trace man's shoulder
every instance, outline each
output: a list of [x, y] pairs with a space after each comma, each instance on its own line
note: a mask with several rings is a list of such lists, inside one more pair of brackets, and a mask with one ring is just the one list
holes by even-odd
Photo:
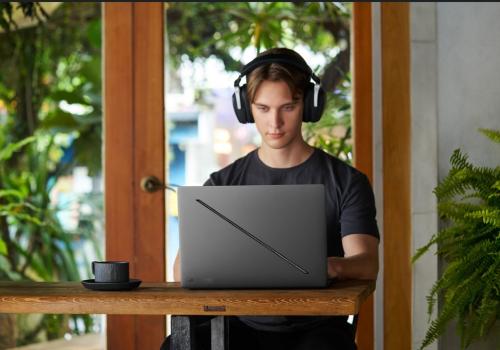
[[363, 172], [344, 161], [320, 149], [317, 149], [318, 157], [318, 162], [316, 166], [320, 168], [325, 180], [329, 183], [334, 184], [343, 196], [360, 187], [366, 188], [365, 184], [369, 183], [369, 179]]
[[321, 149], [316, 148], [316, 152], [318, 153], [318, 157], [322, 166], [326, 168], [327, 171], [333, 171], [336, 175], [341, 176], [355, 177], [360, 176], [364, 176], [366, 175], [356, 168], [344, 161], [332, 155]]
[[229, 185], [234, 183], [242, 174], [247, 167], [250, 162], [251, 164], [254, 154], [255, 150], [250, 152], [246, 155], [239, 158], [234, 161], [221, 169], [210, 174], [210, 176], [205, 185]]

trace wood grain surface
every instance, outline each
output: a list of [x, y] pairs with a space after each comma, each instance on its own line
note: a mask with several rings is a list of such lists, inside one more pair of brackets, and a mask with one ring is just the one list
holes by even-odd
[[383, 149], [383, 204], [384, 284], [383, 292], [384, 308], [384, 350], [412, 349], [412, 275], [411, 257], [412, 245], [411, 168], [411, 105], [410, 24], [410, 3], [389, 3], [383, 2], [381, 6], [382, 109]]
[[47, 313], [70, 314], [121, 314], [192, 315], [349, 315], [358, 313], [360, 305], [373, 291], [375, 287], [374, 281], [340, 281], [325, 289], [259, 290], [191, 290], [180, 288], [179, 283], [144, 283], [137, 289], [130, 291], [95, 291], [86, 289], [78, 282], [61, 282], [57, 283], [39, 282], [0, 282], [0, 313]]
[[[160, 2], [132, 2], [110, 3], [103, 3], [104, 11], [104, 57], [105, 66], [103, 79], [105, 96], [104, 130], [105, 172], [105, 216], [106, 260], [125, 260], [130, 262], [130, 275], [147, 282], [165, 280], [165, 192], [146, 193], [140, 187], [141, 178], [154, 175], [163, 183], [165, 178], [164, 73], [164, 4]], [[162, 316], [138, 315], [134, 316], [110, 315], [107, 319], [107, 348], [125, 350], [157, 348], [165, 336], [166, 318]]]
[[[371, 183], [373, 182], [373, 103], [372, 40], [372, 19], [371, 2], [355, 2], [352, 6], [352, 53], [353, 59], [352, 72], [353, 114], [352, 118], [354, 141], [354, 166], [368, 177]], [[374, 350], [374, 299], [372, 294], [361, 307], [357, 325], [356, 342], [359, 350]]]

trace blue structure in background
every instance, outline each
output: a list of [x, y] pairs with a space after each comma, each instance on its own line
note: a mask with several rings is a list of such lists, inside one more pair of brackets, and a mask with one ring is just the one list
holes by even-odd
[[[198, 113], [169, 113], [168, 118], [174, 123], [174, 127], [169, 130], [168, 138], [169, 146], [169, 166], [168, 183], [181, 186], [186, 184], [186, 152], [183, 146], [188, 140], [196, 139], [198, 136]], [[167, 220], [167, 230], [168, 234], [167, 251], [167, 267], [169, 274], [172, 270], [175, 257], [179, 247], [179, 228], [178, 217], [174, 216], [168, 215]]]

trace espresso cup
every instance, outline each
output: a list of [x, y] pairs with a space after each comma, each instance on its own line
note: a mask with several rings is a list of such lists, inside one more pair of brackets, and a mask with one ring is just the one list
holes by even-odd
[[128, 282], [129, 280], [129, 263], [125, 261], [92, 261], [92, 272], [95, 277], [95, 282], [115, 283]]

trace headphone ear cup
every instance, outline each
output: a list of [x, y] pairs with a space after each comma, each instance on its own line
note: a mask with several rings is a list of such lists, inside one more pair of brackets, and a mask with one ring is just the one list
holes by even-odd
[[314, 107], [314, 88], [315, 84], [309, 82], [307, 88], [304, 93], [304, 101], [303, 122], [316, 122], [320, 120], [325, 106], [326, 95], [324, 89], [320, 86], [318, 93], [318, 103], [317, 107]]
[[247, 86], [245, 83], [241, 88], [240, 91], [242, 108], [245, 111], [246, 123], [254, 123], [254, 119], [251, 110], [251, 103], [248, 101]]
[[[237, 118], [240, 123], [246, 123], [245, 110], [242, 105], [240, 109], [238, 109], [238, 108], [236, 100], [236, 90], [232, 95], [232, 101], [233, 109]], [[241, 96], [240, 98], [240, 104], [241, 102]]]
[[239, 88], [240, 97], [241, 109], [238, 109], [237, 106], [235, 92], [232, 96], [232, 100], [233, 108], [239, 122], [243, 124], [249, 123], [253, 123], [254, 121], [248, 101], [246, 89], [246, 84], [245, 84]]

